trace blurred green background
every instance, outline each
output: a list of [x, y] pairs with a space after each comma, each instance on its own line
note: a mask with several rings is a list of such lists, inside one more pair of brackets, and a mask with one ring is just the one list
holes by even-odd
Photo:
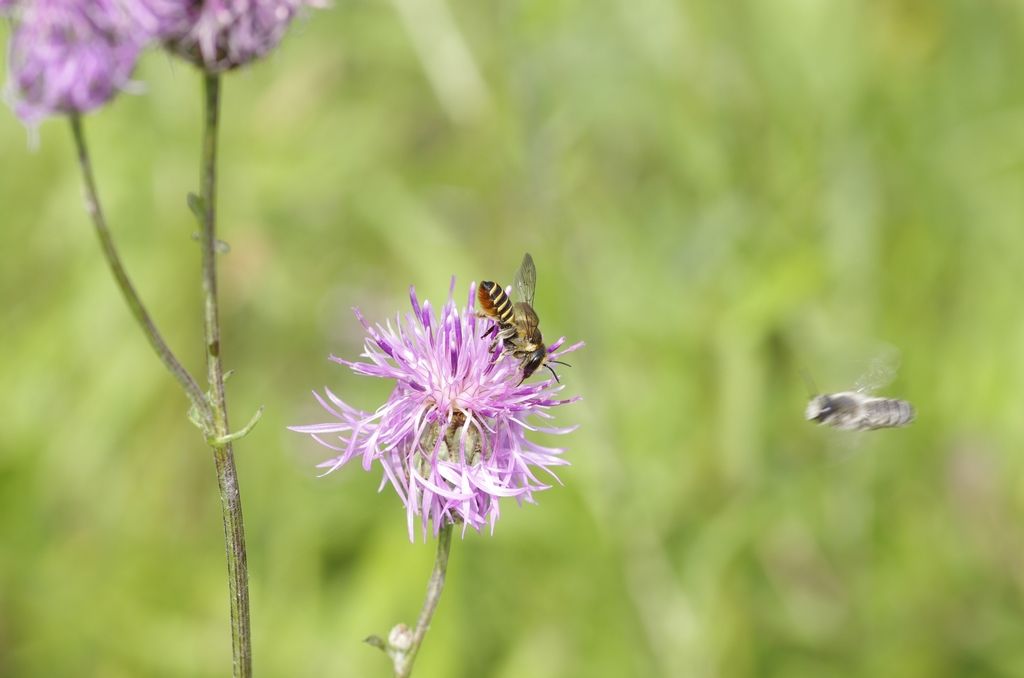
[[[453, 546], [449, 583], [416, 669], [419, 676], [1024, 676], [1024, 415], [1024, 86], [1024, 5], [995, 0], [584, 1], [340, 1], [297, 24], [272, 58], [226, 79], [220, 196], [224, 346], [233, 419], [239, 425], [262, 403], [267, 414], [237, 451], [248, 538], [256, 672], [263, 676], [389, 676], [388, 661], [360, 639], [416, 617], [433, 556], [433, 543], [408, 543], [401, 503], [356, 465], [319, 480], [313, 466], [329, 453], [285, 426], [325, 420], [309, 392], [326, 384], [360, 407], [374, 407], [387, 391], [326, 361], [329, 352], [353, 358], [362, 348], [354, 305], [376, 320], [406, 309], [409, 284], [437, 304], [456, 274], [461, 292], [474, 278], [508, 280], [526, 249], [540, 269], [536, 304], [547, 336], [586, 340], [563, 379], [584, 401], [558, 411], [558, 422], [582, 427], [564, 440], [573, 464], [536, 507], [506, 506], [494, 536], [471, 534]], [[211, 455], [185, 417], [186, 400], [156, 360], [117, 294], [85, 214], [66, 123], [44, 123], [35, 153], [12, 113], [0, 114], [0, 328], [0, 676], [224, 676], [229, 670], [228, 606], [220, 514]], [[86, 120], [103, 199], [128, 268], [168, 340], [189, 367], [202, 374], [199, 254], [184, 196], [198, 184], [199, 79], [190, 67], [151, 51], [137, 72], [146, 94], [124, 97]], [[911, 399], [920, 415], [909, 429], [850, 436], [803, 422], [805, 368], [826, 391], [848, 389], [879, 344], [899, 348], [903, 366], [886, 393]]]

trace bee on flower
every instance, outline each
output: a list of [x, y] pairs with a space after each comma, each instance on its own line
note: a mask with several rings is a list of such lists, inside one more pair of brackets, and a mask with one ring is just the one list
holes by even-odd
[[[562, 449], [543, 446], [528, 439], [528, 432], [565, 434], [576, 428], [544, 425], [553, 418], [551, 410], [579, 399], [557, 397], [563, 386], [552, 379], [523, 384], [520, 362], [481, 332], [493, 321], [480, 317], [472, 308], [479, 288], [472, 284], [466, 306], [459, 310], [454, 299], [454, 278], [448, 300], [437, 317], [427, 300], [421, 306], [414, 289], [410, 289], [412, 311], [383, 326], [370, 324], [357, 310], [355, 314], [367, 332], [362, 361], [351, 361], [333, 356], [329, 358], [358, 374], [391, 380], [396, 384], [387, 401], [373, 412], [357, 411], [328, 389], [313, 395], [332, 419], [328, 422], [290, 428], [309, 435], [338, 454], [319, 465], [329, 473], [358, 457], [366, 471], [377, 461], [383, 471], [382, 488], [389, 482], [405, 505], [410, 539], [414, 538], [417, 519], [425, 539], [429, 529], [435, 534], [445, 525], [459, 523], [478, 530], [489, 524], [492, 531], [500, 513], [499, 500], [505, 496], [532, 504], [534, 493], [549, 488], [548, 479], [559, 481], [553, 469], [567, 464]], [[582, 347], [582, 341], [566, 347], [564, 336], [546, 347], [551, 361]]]

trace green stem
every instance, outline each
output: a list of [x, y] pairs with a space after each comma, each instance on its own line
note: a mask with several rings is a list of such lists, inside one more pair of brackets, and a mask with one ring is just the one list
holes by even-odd
[[412, 636], [411, 644], [406, 651], [393, 654], [394, 672], [396, 678], [407, 678], [411, 675], [414, 662], [420, 647], [425, 637], [438, 604], [444, 587], [451, 545], [453, 525], [450, 523], [441, 528], [438, 537], [438, 547], [434, 567], [428, 585], [425, 601]]
[[85, 195], [86, 209], [93, 223], [105, 258], [116, 282], [132, 313], [159, 358], [184, 389], [189, 399], [198, 412], [203, 424], [212, 423], [212, 414], [202, 390], [169, 348], [156, 327], [127, 274], [112, 239], [100, 202], [80, 116], [74, 113], [69, 116], [79, 164], [83, 176]]
[[208, 436], [213, 450], [221, 498], [228, 571], [233, 657], [233, 675], [237, 678], [249, 678], [252, 674], [251, 640], [249, 609], [247, 564], [242, 513], [237, 473], [230, 439], [221, 354], [217, 288], [215, 210], [217, 141], [220, 101], [220, 79], [218, 75], [206, 73], [204, 77], [205, 111], [201, 172], [202, 238], [202, 261], [205, 331], [210, 406], [212, 410], [212, 436]]

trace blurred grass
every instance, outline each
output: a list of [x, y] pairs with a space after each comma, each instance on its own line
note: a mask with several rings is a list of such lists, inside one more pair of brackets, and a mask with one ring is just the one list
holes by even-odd
[[[387, 676], [387, 661], [359, 639], [417, 614], [433, 546], [406, 542], [402, 507], [356, 467], [316, 480], [313, 467], [326, 453], [283, 427], [321, 418], [308, 392], [325, 384], [366, 407], [385, 394], [324, 360], [326, 354], [356, 355], [362, 342], [351, 305], [380, 320], [405, 307], [408, 284], [438, 302], [455, 273], [461, 290], [473, 279], [510, 276], [525, 249], [539, 262], [537, 304], [546, 334], [587, 340], [565, 382], [585, 399], [559, 417], [583, 425], [569, 440], [573, 465], [535, 507], [506, 508], [494, 537], [472, 535], [455, 544], [448, 588], [419, 661], [419, 676], [1008, 676], [1024, 674], [1024, 486], [1022, 482], [1024, 322], [1016, 311], [1024, 278], [1024, 88], [1024, 11], [1017, 3], [895, 0], [756, 3], [555, 0], [449, 5], [471, 61], [446, 65], [456, 89], [434, 89], [408, 31], [436, 45], [437, 22], [401, 21], [397, 3], [341, 2], [298, 25], [271, 60], [227, 79], [221, 193], [224, 341], [234, 422], [265, 403], [266, 417], [237, 451], [248, 536], [257, 672], [267, 676]], [[47, 122], [35, 153], [12, 115], [0, 115], [2, 229], [0, 404], [0, 676], [221, 676], [230, 664], [222, 536], [211, 457], [185, 418], [186, 401], [152, 355], [115, 292], [84, 214], [66, 124]], [[149, 92], [123, 98], [86, 121], [105, 205], [128, 268], [173, 348], [198, 371], [202, 351], [198, 256], [183, 195], [196, 186], [199, 80], [187, 66], [151, 52], [137, 73]], [[823, 389], [846, 389], [880, 341], [902, 350], [901, 375], [888, 391], [914, 401], [920, 418], [910, 429], [851, 437], [803, 423], [805, 367]]]

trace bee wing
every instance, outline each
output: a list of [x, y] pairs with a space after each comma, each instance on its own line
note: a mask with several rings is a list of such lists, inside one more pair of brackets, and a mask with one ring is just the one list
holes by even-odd
[[531, 329], [539, 327], [539, 318], [532, 306], [517, 304], [514, 309], [515, 320], [518, 327], [528, 336]]
[[900, 355], [898, 350], [893, 347], [888, 347], [880, 354], [870, 361], [868, 369], [855, 383], [855, 387], [858, 392], [867, 393], [885, 386], [892, 382], [898, 370], [900, 362]]
[[513, 283], [513, 294], [516, 301], [524, 302], [532, 306], [534, 301], [536, 282], [536, 270], [533, 259], [529, 253], [526, 253], [518, 270], [515, 275]]

